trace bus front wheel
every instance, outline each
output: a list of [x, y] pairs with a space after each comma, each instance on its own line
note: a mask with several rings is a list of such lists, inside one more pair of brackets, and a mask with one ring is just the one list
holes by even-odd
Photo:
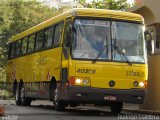
[[25, 97], [25, 89], [24, 85], [23, 85], [20, 91], [20, 96], [21, 104], [25, 106], [30, 106], [30, 105], [32, 101], [30, 98]]
[[53, 98], [54, 97], [53, 99], [54, 109], [58, 111], [62, 111], [65, 110], [65, 103], [64, 102], [59, 100], [59, 98], [58, 94], [59, 96], [58, 91], [59, 90], [55, 89], [54, 92]]
[[114, 114], [119, 114], [121, 111], [123, 106], [123, 102], [113, 102], [113, 104], [112, 102], [110, 106], [111, 108], [111, 112]]

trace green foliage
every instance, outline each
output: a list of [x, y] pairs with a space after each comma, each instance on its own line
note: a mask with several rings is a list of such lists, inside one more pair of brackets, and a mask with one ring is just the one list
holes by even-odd
[[3, 100], [8, 100], [13, 98], [9, 92], [3, 89], [0, 89], [0, 99]]
[[128, 3], [127, 4], [127, 0], [94, 0], [90, 2], [87, 2], [87, 0], [74, 0], [83, 6], [85, 8], [92, 8], [105, 9], [116, 10], [120, 10], [125, 11], [125, 9], [131, 7], [132, 5]]
[[[5, 71], [7, 56], [8, 41], [11, 36], [15, 35], [33, 26], [38, 24], [47, 19], [48, 19], [55, 15], [53, 13], [58, 10], [55, 8], [51, 8], [47, 6], [43, 5], [39, 2], [35, 0], [0, 0], [0, 68], [4, 68]], [[1, 76], [3, 75], [0, 75], [0, 81], [3, 79], [5, 78]], [[1, 73], [3, 72], [1, 71], [0, 71]]]
[[5, 76], [6, 70], [7, 69], [0, 67], [0, 82], [3, 82], [6, 78], [6, 74]]

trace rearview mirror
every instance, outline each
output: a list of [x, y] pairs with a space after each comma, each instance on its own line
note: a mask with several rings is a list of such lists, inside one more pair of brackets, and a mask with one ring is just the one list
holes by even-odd
[[68, 47], [63, 47], [63, 50], [62, 48], [64, 56], [67, 61], [69, 58], [69, 54], [70, 48]]
[[147, 46], [147, 52], [150, 54], [154, 54], [154, 40], [149, 40], [146, 42]]
[[68, 25], [69, 25], [67, 30], [66, 31], [66, 40], [65, 43], [66, 41], [65, 45], [66, 43], [66, 47], [71, 47], [72, 40], [73, 36], [72, 28], [72, 24], [69, 23]]
[[144, 35], [145, 34], [146, 45], [147, 47], [147, 52], [150, 54], [154, 54], [154, 49], [155, 49], [153, 37], [151, 32], [149, 31], [145, 31]]

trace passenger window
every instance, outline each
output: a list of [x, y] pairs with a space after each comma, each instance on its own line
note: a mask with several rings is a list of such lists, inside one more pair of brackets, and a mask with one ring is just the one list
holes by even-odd
[[22, 51], [21, 49], [22, 54], [25, 54], [27, 51], [27, 49], [28, 37], [24, 37], [26, 38], [22, 39]]
[[53, 45], [53, 39], [54, 27], [53, 26], [45, 30], [45, 47], [49, 47]]
[[11, 43], [10, 52], [10, 58], [14, 57], [15, 46], [15, 42], [13, 43]]
[[63, 29], [63, 25], [65, 24], [61, 23], [57, 25], [56, 25], [54, 39], [54, 45], [58, 45], [60, 42], [62, 35]]
[[21, 40], [18, 40], [16, 43], [15, 56], [19, 55], [20, 54], [21, 46]]
[[39, 31], [37, 34], [36, 39], [36, 50], [38, 50], [42, 48], [44, 36], [44, 30], [41, 30], [43, 31]]
[[29, 43], [28, 48], [28, 52], [32, 52], [34, 49], [35, 37], [35, 35], [31, 35], [30, 37], [29, 35]]

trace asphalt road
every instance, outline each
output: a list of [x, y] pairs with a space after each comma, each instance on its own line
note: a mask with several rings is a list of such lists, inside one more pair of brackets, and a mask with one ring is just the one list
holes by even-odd
[[102, 107], [86, 106], [80, 106], [73, 108], [68, 106], [64, 112], [59, 112], [54, 110], [51, 102], [47, 101], [38, 101], [32, 102], [32, 105], [30, 106], [16, 106], [14, 102], [15, 101], [0, 101], [0, 104], [4, 106], [5, 108], [5, 112], [6, 116], [5, 117], [1, 117], [2, 120], [44, 120], [129, 120], [127, 119], [134, 120], [142, 119], [145, 120], [151, 120], [160, 119], [160, 117], [159, 116], [140, 114], [122, 111], [121, 114], [117, 115], [115, 115], [111, 114], [110, 109], [106, 107]]

